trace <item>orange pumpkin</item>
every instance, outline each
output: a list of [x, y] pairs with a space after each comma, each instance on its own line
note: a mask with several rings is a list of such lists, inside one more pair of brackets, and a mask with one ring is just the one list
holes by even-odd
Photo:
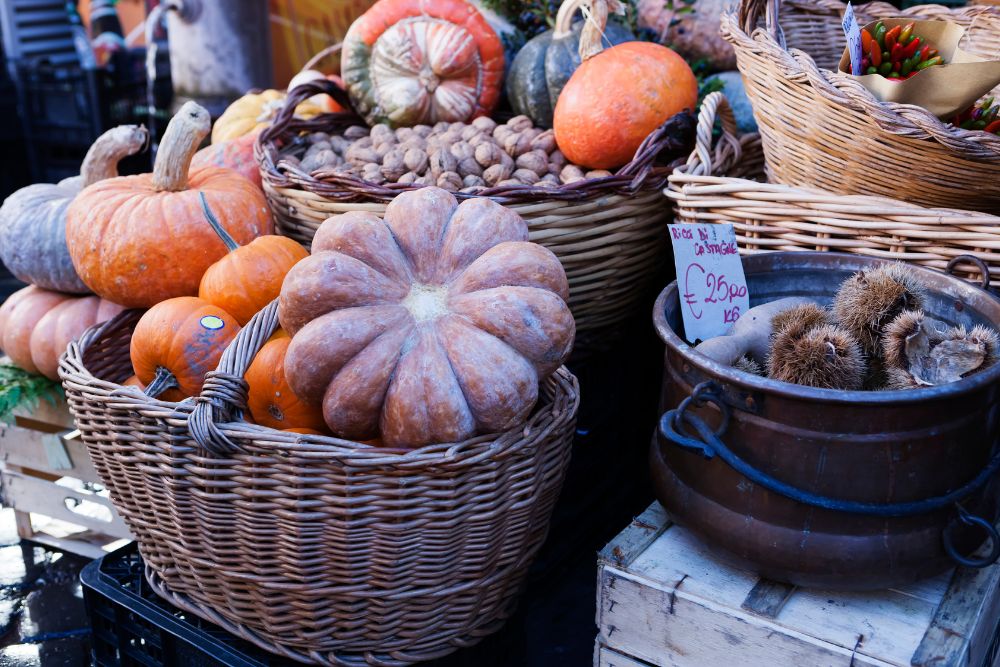
[[258, 187], [262, 187], [262, 179], [254, 153], [254, 146], [259, 130], [255, 129], [249, 133], [232, 139], [209, 145], [197, 152], [191, 162], [191, 168], [195, 170], [210, 167], [221, 167], [235, 171], [252, 182]]
[[228, 254], [207, 269], [201, 280], [198, 297], [225, 310], [243, 326], [261, 309], [278, 297], [284, 277], [297, 262], [308, 256], [308, 251], [290, 238], [273, 235], [261, 236], [244, 246], [238, 245], [221, 226], [203, 198], [203, 208], [205, 217], [229, 250]]
[[206, 168], [188, 173], [192, 156], [210, 129], [209, 112], [190, 101], [173, 117], [163, 136], [153, 173], [108, 179], [87, 187], [75, 199], [67, 212], [67, 243], [73, 263], [84, 283], [103, 298], [131, 307], [148, 307], [172, 297], [196, 294], [204, 271], [227, 252], [225, 246], [204, 222], [198, 193], [202, 191], [228, 233], [242, 245], [273, 230], [273, 223], [262, 191], [245, 178], [228, 169]]
[[131, 340], [130, 355], [135, 373], [139, 381], [146, 386], [145, 392], [151, 396], [158, 396], [166, 389], [177, 387], [184, 396], [193, 396], [200, 393], [206, 374], [217, 367], [222, 354], [241, 327], [231, 315], [220, 308], [195, 297], [177, 297], [159, 303], [144, 314], [137, 324]]
[[248, 408], [255, 422], [261, 425], [284, 430], [291, 428], [303, 428], [315, 433], [327, 430], [321, 407], [307, 404], [299, 399], [292, 391], [285, 378], [284, 363], [286, 353], [291, 340], [287, 335], [281, 332], [266, 343], [257, 354], [244, 376], [248, 384]]
[[32, 361], [40, 373], [53, 380], [59, 380], [58, 372], [59, 358], [71, 341], [77, 338], [93, 325], [107, 321], [124, 310], [124, 307], [96, 296], [86, 296], [77, 298], [66, 299], [47, 312], [38, 322], [31, 334], [29, 344]]
[[29, 286], [10, 296], [0, 309], [0, 346], [15, 365], [31, 373], [40, 373], [39, 369], [33, 361], [31, 350], [31, 337], [39, 323], [49, 311], [65, 301], [73, 299], [71, 296], [42, 289], [35, 286]]
[[696, 109], [698, 89], [696, 78], [687, 63], [670, 48], [647, 42], [626, 42], [600, 52], [598, 34], [596, 55], [584, 56], [595, 51], [594, 38], [588, 39], [585, 28], [580, 48], [584, 61], [570, 78], [560, 95], [555, 108], [553, 126], [558, 147], [569, 161], [593, 169], [610, 169], [624, 165], [632, 159], [645, 137], [674, 115], [686, 109]]

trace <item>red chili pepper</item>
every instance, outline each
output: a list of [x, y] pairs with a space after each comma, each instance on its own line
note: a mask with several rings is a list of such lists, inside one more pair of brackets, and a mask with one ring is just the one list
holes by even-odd
[[907, 45], [903, 49], [903, 60], [908, 59], [915, 55], [917, 51], [921, 45], [921, 41], [919, 37], [916, 37]]
[[867, 52], [870, 51], [873, 40], [873, 36], [869, 33], [867, 29], [862, 29], [861, 34], [863, 52]]
[[995, 120], [986, 126], [984, 129], [985, 132], [994, 133], [1000, 133], [1000, 120]]
[[921, 49], [920, 54], [920, 61], [922, 62], [926, 60], [930, 57], [931, 48], [928, 44]]
[[939, 55], [939, 51], [937, 49], [931, 48], [929, 54], [930, 57], [934, 57]]
[[872, 66], [879, 67], [882, 62], [882, 54], [881, 50], [876, 41], [873, 40], [871, 48], [870, 53], [871, 62]]
[[891, 50], [896, 43], [899, 36], [902, 30], [902, 26], [897, 25], [887, 32], [884, 39], [885, 48], [891, 52]]
[[897, 64], [904, 60], [903, 54], [905, 50], [904, 46], [898, 43], [895, 43], [890, 52], [892, 61]]

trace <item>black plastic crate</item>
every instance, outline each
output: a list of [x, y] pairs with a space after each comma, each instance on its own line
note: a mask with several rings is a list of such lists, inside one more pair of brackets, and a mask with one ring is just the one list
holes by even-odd
[[204, 620], [173, 607], [154, 593], [143, 575], [144, 565], [134, 542], [86, 566], [80, 574], [86, 608], [92, 627], [92, 662], [96, 667], [183, 665], [195, 667], [274, 667], [294, 664], [274, 656]]

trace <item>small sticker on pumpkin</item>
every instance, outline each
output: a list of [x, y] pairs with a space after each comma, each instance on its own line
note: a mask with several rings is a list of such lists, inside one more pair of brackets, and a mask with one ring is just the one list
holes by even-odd
[[210, 330], [217, 330], [221, 329], [225, 326], [225, 322], [219, 317], [212, 315], [207, 315], [201, 318], [200, 323], [203, 328]]

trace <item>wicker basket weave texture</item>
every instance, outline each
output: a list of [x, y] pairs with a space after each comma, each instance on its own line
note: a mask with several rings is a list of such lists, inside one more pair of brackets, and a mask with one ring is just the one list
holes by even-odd
[[[518, 212], [528, 224], [530, 240], [550, 248], [561, 261], [568, 276], [570, 291], [569, 305], [577, 323], [577, 352], [604, 346], [617, 324], [635, 312], [654, 276], [669, 261], [666, 226], [670, 221], [670, 208], [659, 194], [674, 165], [657, 164], [657, 159], [682, 159], [690, 149], [694, 120], [688, 113], [676, 116], [650, 135], [636, 153], [634, 160], [612, 176], [551, 188], [528, 186], [494, 187], [483, 194]], [[304, 122], [290, 115], [303, 96], [336, 89], [330, 82], [313, 82], [295, 89], [273, 124], [258, 140], [257, 153], [264, 188], [279, 232], [309, 246], [318, 226], [330, 216], [350, 211], [368, 211], [380, 215], [396, 194], [416, 187], [397, 184], [379, 185], [328, 171], [307, 173], [281, 158], [281, 150], [292, 145], [300, 132], [322, 131], [336, 133], [359, 121], [342, 113]], [[459, 198], [475, 196], [457, 192]]]
[[86, 333], [64, 356], [61, 369], [68, 401], [98, 471], [139, 544], [152, 586], [171, 602], [275, 653], [306, 663], [334, 665], [404, 665], [445, 655], [498, 629], [511, 612], [532, 559], [543, 542], [569, 459], [579, 398], [576, 378], [561, 368], [543, 385], [538, 407], [525, 425], [502, 434], [404, 452], [375, 448], [326, 437], [299, 435], [248, 424], [237, 419], [245, 391], [242, 373], [278, 323], [274, 303], [249, 322], [229, 348], [200, 398], [176, 404], [158, 401], [115, 383], [131, 373], [127, 344], [139, 315], [133, 311]]
[[[881, 197], [841, 195], [821, 190], [763, 182], [761, 138], [758, 134], [745, 134], [737, 139], [735, 124], [727, 100], [720, 92], [707, 96], [699, 116], [696, 147], [685, 165], [677, 168], [671, 176], [666, 194], [674, 203], [677, 222], [734, 224], [741, 254], [775, 251], [831, 250], [915, 263], [945, 271], [956, 258], [971, 255], [988, 265], [992, 286], [1000, 288], [1000, 217], [966, 210], [925, 208], [908, 202]], [[967, 267], [956, 274], [977, 282], [982, 279], [982, 269]], [[716, 119], [721, 120], [722, 132], [712, 136]]]
[[[733, 44], [762, 137], [769, 181], [796, 186], [816, 187], [835, 193], [883, 195], [931, 207], [967, 208], [1000, 214], [1000, 136], [957, 128], [917, 106], [880, 102], [851, 77], [835, 71], [845, 44], [840, 19], [846, 5], [834, 0], [742, 0], [738, 9], [723, 13], [722, 34]], [[956, 8], [928, 5], [901, 11], [886, 3], [875, 2], [855, 7], [859, 22], [891, 17], [954, 21], [967, 29], [962, 48], [993, 60], [1000, 55], [1000, 8], [984, 6]]]

